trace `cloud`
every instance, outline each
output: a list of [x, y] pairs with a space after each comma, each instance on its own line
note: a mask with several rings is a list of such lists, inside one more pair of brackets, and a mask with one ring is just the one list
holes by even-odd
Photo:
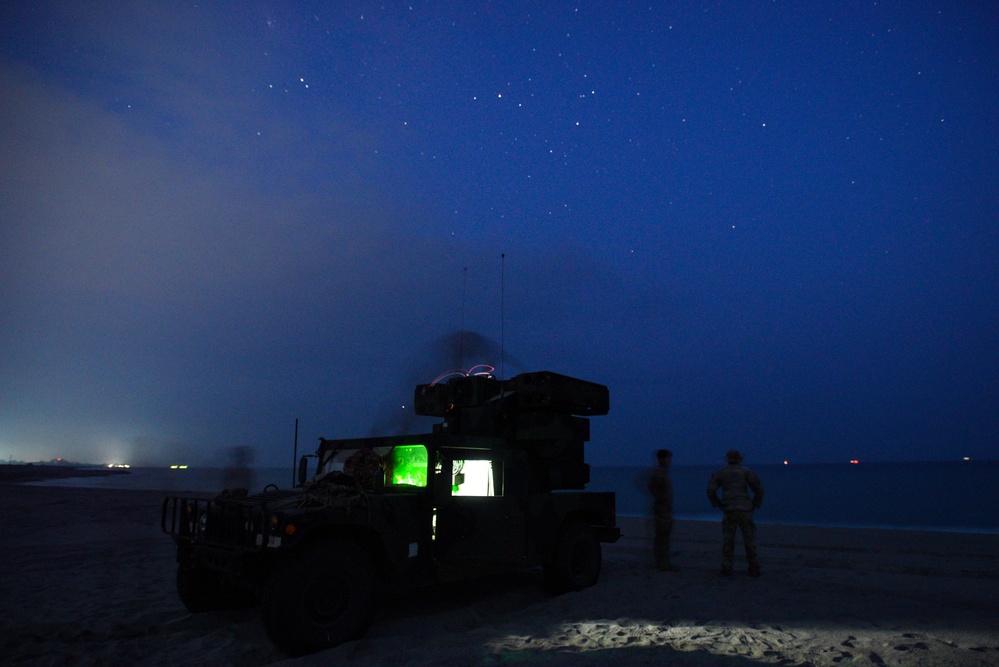
[[[260, 180], [252, 150], [245, 150], [246, 163], [205, 153], [193, 160], [186, 150], [30, 68], [5, 60], [0, 65], [9, 123], [0, 128], [1, 199], [3, 287], [3, 393], [5, 431], [0, 438], [19, 443], [65, 441], [70, 434], [93, 443], [107, 427], [126, 439], [136, 437], [173, 442], [199, 436], [190, 423], [209, 427], [200, 436], [215, 441], [228, 437], [223, 427], [212, 433], [211, 415], [242, 412], [238, 406], [294, 403], [294, 372], [310, 383], [357, 373], [391, 348], [406, 347], [407, 333], [419, 338], [438, 291], [442, 254], [438, 245], [418, 236], [417, 213], [397, 207], [395, 194], [331, 177], [329, 187], [319, 190], [299, 177], [311, 167], [330, 173], [329, 154], [311, 148], [302, 134], [285, 148], [288, 168], [272, 173], [272, 186], [257, 191]], [[237, 437], [250, 437], [260, 418], [240, 427]], [[325, 378], [316, 377], [309, 365], [323, 365]], [[17, 427], [27, 421], [45, 426]]]
[[[472, 265], [474, 306], [466, 310], [470, 321], [499, 323], [495, 280], [483, 291], [484, 262], [498, 266], [498, 258], [480, 248], [443, 241], [423, 229], [425, 214], [376, 182], [336, 178], [329, 153], [313, 148], [302, 132], [284, 147], [286, 165], [278, 169], [268, 146], [258, 154], [248, 149], [244, 161], [197, 154], [29, 67], [4, 60], [1, 69], [11, 123], [0, 130], [4, 179], [2, 204], [4, 273], [4, 389], [3, 440], [18, 446], [32, 446], [43, 459], [71, 442], [103, 451], [105, 441], [167, 443], [140, 449], [146, 461], [174, 452], [271, 439], [278, 421], [303, 413], [314, 428], [334, 421], [337, 434], [363, 434], [385, 419], [384, 406], [410, 400], [415, 383], [428, 381], [452, 362], [430, 362], [434, 339], [460, 325], [461, 264]], [[270, 184], [260, 190], [259, 156], [275, 165]], [[304, 175], [312, 169], [324, 172], [327, 185], [319, 190]]]

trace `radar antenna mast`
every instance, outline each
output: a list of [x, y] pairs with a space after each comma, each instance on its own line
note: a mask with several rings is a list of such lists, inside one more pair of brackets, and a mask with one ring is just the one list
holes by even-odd
[[500, 378], [504, 380], [505, 376], [505, 253], [501, 253], [501, 347], [500, 370]]
[[463, 267], [463, 282], [461, 308], [460, 316], [459, 337], [459, 358], [457, 368], [462, 369], [464, 368], [463, 361], [463, 347], [465, 334], [464, 319], [467, 285], [467, 267]]

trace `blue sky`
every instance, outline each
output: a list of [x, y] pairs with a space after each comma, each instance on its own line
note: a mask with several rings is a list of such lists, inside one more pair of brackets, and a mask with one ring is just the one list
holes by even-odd
[[411, 418], [412, 388], [451, 368], [489, 362], [504, 374], [546, 369], [609, 385], [612, 412], [594, 420], [587, 458], [597, 465], [647, 463], [660, 445], [674, 449], [677, 464], [715, 462], [733, 445], [751, 462], [995, 458], [999, 436], [999, 304], [997, 300], [999, 181], [997, 15], [992, 3], [434, 3], [150, 3], [38, 3], [0, 13], [0, 189], [0, 458], [130, 461], [134, 464], [215, 463], [231, 445], [253, 445], [262, 464], [290, 462], [295, 418], [300, 420], [300, 451], [316, 438], [429, 429], [432, 420]]

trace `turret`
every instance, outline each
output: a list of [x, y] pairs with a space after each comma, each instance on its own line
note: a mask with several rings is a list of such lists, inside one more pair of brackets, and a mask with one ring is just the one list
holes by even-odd
[[487, 436], [505, 439], [507, 447], [522, 449], [528, 453], [532, 489], [540, 491], [559, 489], [582, 489], [589, 480], [589, 468], [584, 459], [584, 444], [590, 437], [588, 417], [607, 414], [609, 407], [609, 393], [606, 386], [546, 371], [521, 374], [507, 380], [500, 380], [490, 375], [459, 376], [442, 383], [418, 385], [415, 392], [415, 412], [420, 415], [442, 417], [443, 421], [433, 427], [435, 432], [469, 436]]

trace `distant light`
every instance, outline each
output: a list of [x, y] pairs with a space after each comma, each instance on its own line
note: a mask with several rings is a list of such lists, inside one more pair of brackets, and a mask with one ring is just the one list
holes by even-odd
[[171, 471], [172, 470], [186, 470], [189, 466], [185, 464], [175, 464], [170, 466]]
[[855, 465], [859, 464], [859, 460], [857, 459], [852, 459], [851, 458], [850, 463]]
[[788, 461], [786, 460], [784, 460], [783, 463], [784, 465], [788, 465]]
[[970, 461], [970, 457], [966, 456], [962, 458], [964, 459], [962, 460], [966, 461]]

